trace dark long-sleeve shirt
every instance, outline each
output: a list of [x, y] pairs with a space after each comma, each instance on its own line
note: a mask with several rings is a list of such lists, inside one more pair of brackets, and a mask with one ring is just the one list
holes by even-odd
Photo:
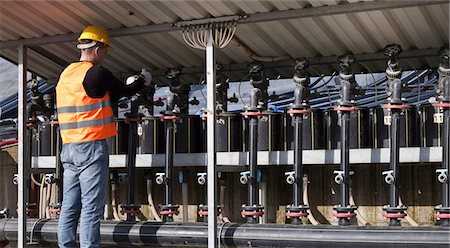
[[127, 85], [123, 82], [114, 77], [112, 73], [107, 69], [100, 65], [93, 65], [87, 72], [83, 82], [83, 86], [88, 96], [94, 98], [102, 98], [108, 92], [109, 92], [112, 103], [116, 103], [121, 97], [126, 96], [131, 96], [140, 91], [144, 86], [144, 78], [138, 78], [136, 82], [131, 85]]

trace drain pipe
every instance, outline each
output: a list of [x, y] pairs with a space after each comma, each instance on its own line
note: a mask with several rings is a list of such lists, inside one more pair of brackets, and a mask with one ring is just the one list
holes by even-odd
[[265, 115], [260, 111], [267, 109], [267, 101], [269, 97], [267, 91], [268, 83], [263, 76], [263, 63], [254, 62], [249, 64], [248, 69], [249, 69], [250, 81], [253, 87], [250, 97], [250, 106], [247, 106], [242, 114], [244, 117], [249, 119], [249, 171], [241, 172], [240, 182], [243, 184], [248, 184], [248, 204], [243, 204], [241, 208], [241, 216], [247, 219], [247, 223], [259, 223], [259, 219], [264, 213], [263, 211], [264, 207], [259, 204], [257, 169], [257, 159], [258, 127], [258, 117]]
[[353, 173], [349, 169], [349, 136], [350, 116], [351, 112], [357, 111], [353, 100], [355, 96], [364, 94], [364, 92], [356, 88], [357, 84], [353, 74], [351, 68], [355, 61], [355, 58], [353, 54], [338, 56], [338, 61], [340, 68], [339, 78], [341, 83], [340, 92], [341, 99], [338, 101], [338, 105], [333, 109], [338, 112], [340, 124], [341, 144], [341, 159], [340, 170], [333, 171], [335, 175], [334, 179], [336, 183], [340, 185], [340, 205], [335, 206], [333, 216], [337, 217], [339, 225], [350, 225], [350, 221], [356, 216], [355, 211], [357, 207], [350, 204], [349, 199], [350, 181], [350, 177]]
[[309, 206], [304, 204], [303, 199], [303, 163], [302, 159], [303, 145], [303, 119], [306, 118], [309, 113], [309, 104], [310, 94], [309, 87], [310, 79], [307, 70], [309, 66], [309, 63], [305, 58], [295, 60], [294, 71], [294, 75], [293, 79], [296, 85], [294, 93], [294, 104], [291, 105], [287, 113], [290, 114], [293, 120], [295, 133], [294, 140], [294, 170], [285, 173], [287, 183], [293, 185], [293, 199], [291, 205], [286, 206], [285, 216], [290, 219], [292, 224], [302, 224], [302, 218], [307, 217], [308, 215]]
[[448, 178], [450, 171], [450, 66], [449, 64], [450, 54], [448, 46], [441, 49], [441, 62], [438, 70], [439, 78], [438, 85], [436, 89], [439, 103], [434, 105], [438, 110], [434, 118], [439, 125], [443, 124], [443, 137], [442, 148], [443, 152], [442, 157], [442, 164], [441, 168], [437, 169], [435, 173], [438, 173], [438, 180], [441, 184], [441, 204], [435, 208], [436, 213], [435, 216], [437, 220], [440, 220], [440, 225], [450, 227], [450, 183]]
[[388, 218], [390, 226], [400, 226], [400, 220], [406, 216], [406, 207], [399, 204], [399, 168], [399, 155], [400, 147], [399, 143], [400, 135], [399, 129], [400, 121], [400, 116], [404, 110], [410, 108], [405, 103], [401, 96], [407, 90], [402, 86], [401, 76], [402, 72], [400, 67], [398, 58], [402, 50], [401, 46], [397, 44], [389, 44], [384, 49], [384, 54], [389, 57], [388, 65], [386, 71], [386, 75], [388, 79], [387, 86], [387, 93], [388, 97], [386, 102], [383, 106], [387, 113], [385, 116], [385, 124], [390, 126], [390, 163], [389, 170], [382, 173], [385, 177], [385, 181], [389, 186], [389, 205], [384, 207], [383, 208], [383, 217]]

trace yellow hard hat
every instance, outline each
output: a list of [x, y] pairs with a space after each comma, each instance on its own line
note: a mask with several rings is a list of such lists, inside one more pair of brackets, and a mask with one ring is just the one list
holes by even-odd
[[107, 46], [111, 48], [109, 36], [106, 30], [100, 27], [94, 26], [87, 26], [83, 31], [79, 37], [78, 39], [79, 43], [82, 40], [91, 40], [103, 43], [107, 45]]

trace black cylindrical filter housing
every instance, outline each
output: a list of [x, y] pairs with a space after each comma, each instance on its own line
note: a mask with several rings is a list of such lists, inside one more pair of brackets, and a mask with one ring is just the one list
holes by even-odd
[[[283, 133], [284, 125], [284, 114], [280, 112], [266, 111], [265, 110], [264, 115], [258, 118], [258, 151], [280, 151], [284, 150], [283, 144], [284, 142], [284, 137]], [[249, 120], [243, 117], [244, 128], [245, 146], [245, 150], [248, 151], [249, 149]]]
[[52, 125], [49, 123], [43, 123], [38, 125], [38, 135], [34, 137], [38, 137], [37, 142], [37, 155], [40, 156], [54, 156], [56, 152], [56, 126]]
[[[326, 147], [326, 126], [324, 116], [324, 112], [319, 109], [310, 109], [311, 112], [303, 119], [302, 132], [302, 146], [304, 150], [325, 149]], [[285, 140], [285, 150], [294, 150], [294, 124], [292, 118], [289, 114], [285, 113], [284, 126], [286, 127], [284, 128], [285, 134], [284, 133]]]
[[[419, 146], [420, 139], [419, 136], [419, 126], [418, 121], [419, 119], [417, 110], [414, 106], [402, 112], [404, 113], [400, 115], [399, 130], [400, 134], [400, 138], [399, 143], [400, 147], [415, 147]], [[384, 124], [385, 112], [386, 110], [380, 107], [378, 107], [373, 109], [373, 117], [374, 139], [374, 148], [389, 148], [390, 132], [389, 126]]]
[[200, 153], [205, 152], [204, 139], [205, 135], [204, 131], [205, 131], [202, 127], [202, 121], [199, 115], [189, 115], [187, 116], [181, 116], [179, 121], [176, 124], [174, 139], [175, 153]]
[[164, 124], [159, 117], [151, 117], [143, 119], [141, 124], [142, 132], [138, 131], [138, 153], [143, 154], [160, 154], [165, 152], [165, 137]]
[[435, 109], [431, 104], [428, 104], [420, 106], [419, 116], [420, 120], [420, 147], [436, 147], [441, 146], [441, 135], [442, 131], [440, 125], [434, 122]]
[[242, 118], [240, 113], [223, 112], [218, 115], [216, 123], [216, 152], [231, 152], [242, 151]]
[[[365, 108], [359, 108], [358, 110], [350, 113], [349, 128], [350, 131], [349, 136], [348, 144], [350, 149], [365, 148], [372, 148], [372, 135], [370, 121], [370, 110]], [[330, 109], [325, 111], [325, 117], [327, 124], [327, 149], [340, 149], [341, 145], [339, 117], [337, 111]]]

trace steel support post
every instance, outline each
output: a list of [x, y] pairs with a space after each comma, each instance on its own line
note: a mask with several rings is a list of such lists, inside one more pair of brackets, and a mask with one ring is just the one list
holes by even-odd
[[25, 206], [28, 193], [27, 182], [29, 175], [29, 171], [26, 165], [27, 158], [26, 148], [27, 140], [26, 135], [27, 113], [26, 109], [27, 103], [27, 89], [26, 85], [27, 79], [27, 48], [21, 44], [18, 48], [18, 180], [18, 239], [17, 246], [21, 248], [26, 246], [27, 241], [26, 228], [26, 208]]
[[217, 235], [217, 180], [216, 161], [215, 138], [216, 106], [216, 68], [215, 57], [212, 33], [212, 29], [209, 29], [206, 50], [206, 69], [207, 91], [207, 192], [208, 200], [207, 198], [208, 208], [208, 248], [216, 248], [218, 244]]

